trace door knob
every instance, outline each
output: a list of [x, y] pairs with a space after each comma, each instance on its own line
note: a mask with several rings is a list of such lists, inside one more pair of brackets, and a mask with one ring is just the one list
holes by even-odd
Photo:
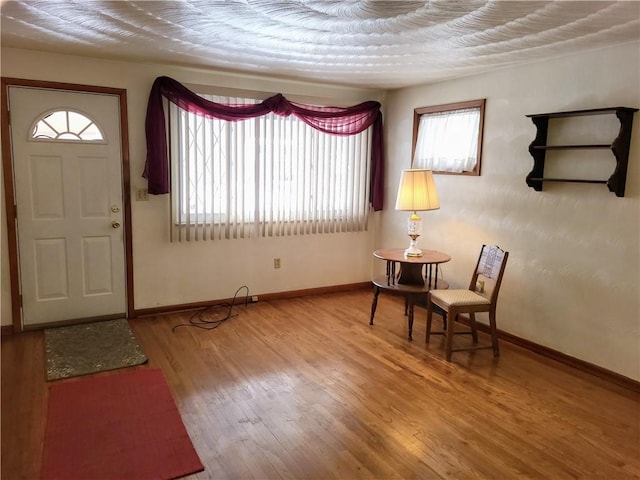
[[112, 221], [111, 224], [112, 228], [116, 229], [120, 227], [122, 225], [117, 221]]

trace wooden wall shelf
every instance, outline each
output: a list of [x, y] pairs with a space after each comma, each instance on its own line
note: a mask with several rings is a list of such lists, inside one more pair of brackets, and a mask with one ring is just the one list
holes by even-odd
[[[537, 191], [542, 191], [544, 182], [563, 182], [586, 183], [606, 184], [611, 192], [615, 193], [619, 198], [624, 196], [626, 181], [628, 161], [634, 112], [638, 112], [638, 108], [622, 107], [606, 108], [561, 112], [527, 115], [531, 119], [537, 129], [536, 137], [529, 146], [529, 151], [533, 158], [534, 164], [532, 171], [526, 176], [526, 184]], [[568, 150], [571, 149], [610, 149], [615, 157], [616, 165], [614, 172], [607, 180], [593, 180], [566, 178], [549, 178], [544, 176], [546, 154], [547, 150]], [[598, 115], [615, 114], [620, 123], [620, 129], [617, 137], [609, 144], [547, 145], [547, 136], [550, 118], [559, 118]]]

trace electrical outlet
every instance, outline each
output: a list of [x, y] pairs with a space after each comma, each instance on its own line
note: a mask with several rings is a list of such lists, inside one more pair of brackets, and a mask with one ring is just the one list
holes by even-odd
[[275, 257], [277, 258], [274, 258], [274, 269], [278, 269], [281, 268], [281, 259], [279, 257]]
[[251, 301], [255, 303], [256, 301], [257, 303], [259, 299], [257, 295], [255, 295], [251, 297]]
[[148, 195], [148, 190], [146, 189], [137, 189], [136, 192], [136, 201], [147, 201], [149, 200]]

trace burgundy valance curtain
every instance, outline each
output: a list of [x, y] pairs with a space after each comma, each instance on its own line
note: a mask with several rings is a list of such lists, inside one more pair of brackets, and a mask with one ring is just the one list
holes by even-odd
[[155, 79], [149, 98], [146, 119], [147, 156], [143, 177], [148, 180], [148, 193], [153, 194], [165, 194], [170, 192], [169, 164], [166, 129], [163, 102], [164, 97], [186, 111], [229, 121], [237, 121], [257, 117], [271, 112], [283, 116], [293, 115], [312, 127], [326, 133], [345, 136], [360, 133], [373, 125], [373, 129], [370, 189], [372, 207], [377, 211], [383, 208], [383, 169], [384, 159], [382, 115], [379, 102], [371, 101], [348, 107], [322, 107], [291, 102], [279, 93], [259, 103], [250, 105], [234, 105], [222, 104], [206, 100], [171, 78], [163, 76]]

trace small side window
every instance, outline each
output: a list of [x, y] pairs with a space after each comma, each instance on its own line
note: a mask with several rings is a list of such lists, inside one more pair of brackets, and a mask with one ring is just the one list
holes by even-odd
[[34, 123], [29, 140], [34, 141], [50, 141], [73, 142], [96, 143], [106, 143], [102, 130], [94, 121], [81, 112], [67, 109], [60, 109], [47, 112], [38, 119]]
[[484, 114], [485, 99], [472, 101], [425, 107], [414, 109], [413, 153], [412, 168], [423, 168], [431, 170], [435, 173], [469, 175], [480, 176]]

